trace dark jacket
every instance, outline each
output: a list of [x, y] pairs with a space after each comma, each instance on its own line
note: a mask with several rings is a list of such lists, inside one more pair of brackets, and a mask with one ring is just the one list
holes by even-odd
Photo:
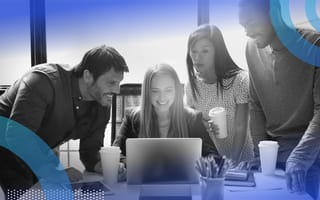
[[[207, 132], [205, 127], [202, 122], [202, 113], [191, 109], [185, 109], [185, 113], [189, 132], [189, 137], [194, 138], [202, 138], [202, 155], [205, 156], [211, 153], [218, 155], [216, 148]], [[138, 138], [139, 134], [140, 124], [140, 108], [131, 108], [127, 110], [125, 116], [122, 123], [119, 131], [113, 144], [115, 146], [119, 146], [121, 150], [122, 155], [126, 156], [126, 138]], [[170, 131], [168, 137], [174, 137]]]
[[[27, 127], [39, 136], [49, 147], [53, 148], [70, 139], [80, 139], [80, 158], [87, 170], [92, 171], [96, 163], [100, 160], [99, 151], [103, 143], [105, 129], [110, 117], [110, 108], [102, 106], [96, 102], [86, 102], [82, 100], [77, 79], [71, 70], [67, 70], [63, 66], [55, 64], [43, 64], [34, 67], [21, 78], [12, 85], [0, 98], [0, 115], [15, 121]], [[10, 126], [8, 126], [8, 131], [5, 137], [7, 141], [14, 145], [14, 142], [19, 140], [19, 136], [15, 135], [10, 132]], [[1, 153], [6, 153], [0, 150], [0, 161], [1, 159]], [[32, 153], [32, 148], [28, 150]], [[7, 162], [13, 165], [14, 163]]]

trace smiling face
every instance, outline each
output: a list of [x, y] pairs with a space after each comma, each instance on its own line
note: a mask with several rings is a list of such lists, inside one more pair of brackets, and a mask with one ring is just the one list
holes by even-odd
[[268, 12], [260, 7], [260, 8], [257, 6], [253, 6], [247, 5], [245, 6], [240, 6], [239, 9], [239, 22], [244, 28], [247, 36], [253, 39], [256, 44], [258, 48], [263, 48], [270, 44], [272, 44], [271, 43], [275, 37], [274, 29], [273, 28]]
[[151, 93], [150, 95], [151, 99], [151, 103], [156, 112], [159, 113], [169, 112], [169, 110], [175, 99], [175, 92], [176, 94], [175, 87], [175, 83], [174, 81], [169, 75], [165, 74], [157, 74], [152, 78], [151, 85]]
[[212, 43], [209, 39], [205, 38], [203, 38], [194, 42], [189, 51], [190, 56], [193, 63], [193, 66], [196, 71], [197, 76], [202, 79], [207, 80], [212, 80], [212, 78], [215, 78], [214, 59], [215, 61], [215, 51], [214, 47]]
[[112, 95], [116, 93], [116, 94], [120, 92], [120, 83], [123, 79], [123, 72], [116, 72], [112, 67], [110, 70], [101, 75], [94, 81], [92, 76], [92, 81], [89, 81], [87, 89], [88, 93], [88, 94], [91, 98], [91, 99], [96, 101], [103, 106], [110, 106], [112, 102]]

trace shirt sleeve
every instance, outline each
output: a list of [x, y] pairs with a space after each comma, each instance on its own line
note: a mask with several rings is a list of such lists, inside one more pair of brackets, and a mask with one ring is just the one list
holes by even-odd
[[320, 149], [320, 145], [319, 147], [320, 141], [320, 70], [317, 68], [315, 68], [314, 83], [313, 93], [314, 105], [314, 114], [312, 119], [308, 127], [299, 143], [294, 149], [290, 155], [287, 161], [290, 162], [298, 162], [305, 166], [306, 169], [308, 169], [319, 155]]
[[[45, 75], [37, 72], [32, 72], [23, 77], [19, 82], [17, 88], [15, 98], [9, 118], [10, 119], [7, 125], [6, 136], [6, 141], [9, 147], [15, 150], [19, 157], [23, 158], [27, 158], [30, 162], [34, 163], [34, 167], [39, 168], [44, 163], [48, 164], [57, 159], [52, 159], [50, 152], [46, 151], [49, 149], [42, 146], [46, 143], [41, 142], [39, 137], [37, 136], [37, 132], [51, 103], [54, 93], [53, 89], [49, 80]], [[21, 124], [29, 130], [21, 128]]]
[[51, 103], [54, 95], [53, 89], [49, 80], [46, 76], [42, 74], [37, 72], [33, 72], [23, 77], [19, 84], [16, 95], [15, 100], [12, 107], [11, 113], [9, 118], [25, 126], [34, 132], [37, 132], [41, 124], [45, 114]]
[[236, 104], [243, 104], [248, 103], [249, 95], [249, 80], [248, 73], [246, 72], [240, 72], [235, 79], [234, 88], [234, 97]]
[[[314, 112], [314, 114], [309, 124], [307, 129], [298, 144], [293, 150], [288, 159], [287, 162], [294, 162], [299, 164], [303, 166], [307, 169], [312, 165], [319, 156], [320, 148], [319, 143], [320, 145], [320, 71], [317, 65], [314, 69], [314, 74], [313, 81], [314, 79], [313, 88]], [[311, 54], [316, 52], [320, 45], [320, 36], [319, 32], [300, 30], [304, 38], [314, 45], [311, 46], [307, 45], [303, 46], [309, 48], [304, 51], [310, 53], [310, 59], [314, 58], [315, 63], [319, 63], [319, 54]]]

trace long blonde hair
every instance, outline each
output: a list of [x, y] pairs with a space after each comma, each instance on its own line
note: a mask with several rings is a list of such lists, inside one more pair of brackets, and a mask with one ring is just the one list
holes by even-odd
[[146, 71], [142, 87], [142, 98], [141, 102], [140, 125], [140, 130], [139, 137], [144, 137], [148, 138], [153, 137], [158, 137], [154, 133], [158, 131], [154, 129], [159, 126], [157, 126], [157, 116], [152, 105], [151, 100], [151, 86], [152, 80], [155, 75], [168, 75], [174, 80], [175, 86], [175, 98], [173, 103], [170, 108], [171, 124], [172, 130], [174, 134], [173, 137], [188, 137], [189, 134], [188, 131], [183, 101], [183, 87], [180, 81], [176, 72], [173, 67], [167, 64], [162, 63], [152, 67], [151, 67]]

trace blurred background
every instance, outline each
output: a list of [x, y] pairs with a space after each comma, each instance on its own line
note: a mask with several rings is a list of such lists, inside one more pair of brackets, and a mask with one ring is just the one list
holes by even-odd
[[[83, 55], [89, 49], [102, 44], [115, 47], [125, 58], [130, 70], [125, 76], [123, 83], [141, 83], [146, 68], [161, 62], [167, 63], [175, 67], [183, 83], [187, 83], [186, 55], [188, 35], [200, 24], [205, 23], [215, 24], [221, 29], [229, 51], [234, 60], [240, 67], [247, 69], [245, 57], [245, 46], [247, 38], [242, 28], [238, 23], [237, 12], [237, 0], [103, 0], [0, 0], [0, 85], [10, 85], [34, 65], [45, 62], [69, 64], [71, 67], [80, 62]], [[285, 0], [280, 2], [289, 6], [291, 16], [295, 25], [313, 28], [310, 22], [318, 19], [309, 19], [305, 13], [305, 9], [307, 0], [289, 0]], [[78, 159], [78, 141], [73, 141], [61, 146], [61, 158], [65, 166], [75, 166], [83, 168]], [[106, 130], [105, 145], [110, 145], [111, 141], [110, 132], [110, 124]], [[315, 14], [320, 13], [319, 2], [317, 0]]]

